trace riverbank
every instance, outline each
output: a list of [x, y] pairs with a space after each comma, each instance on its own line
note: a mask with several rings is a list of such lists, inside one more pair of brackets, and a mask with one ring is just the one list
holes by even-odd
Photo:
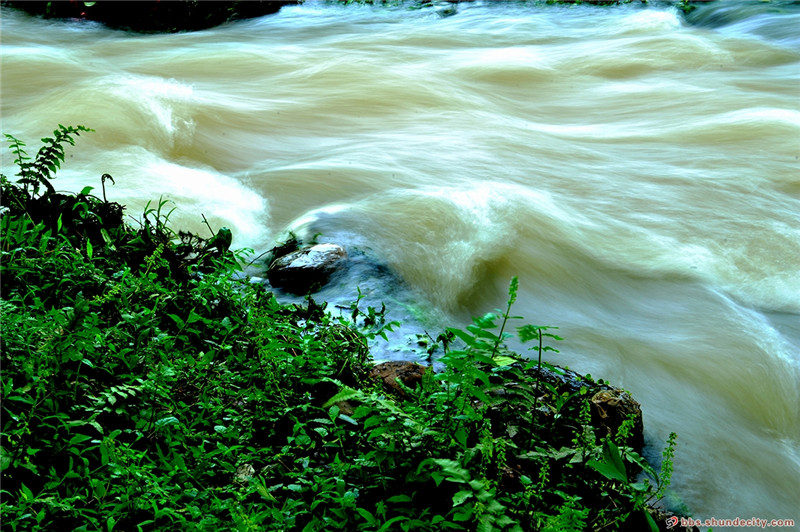
[[[421, 371], [417, 386], [391, 391], [374, 378], [369, 344], [391, 327], [380, 311], [355, 304], [341, 317], [310, 297], [305, 305], [283, 305], [260, 284], [241, 280], [242, 252], [231, 252], [229, 234], [220, 227], [206, 237], [170, 229], [168, 201], [147, 207], [135, 227], [123, 222], [123, 206], [110, 201], [113, 177], [104, 175], [98, 184], [102, 194], [87, 188], [76, 194], [57, 193], [52, 182], [65, 156], [65, 147], [90, 129], [60, 126], [33, 157], [21, 141], [8, 137], [20, 171], [18, 184], [2, 179], [3, 374], [2, 492], [3, 524], [11, 530], [45, 529], [170, 530], [204, 529], [275, 530], [347, 529], [356, 530], [538, 530], [657, 529], [648, 505], [664, 495], [671, 475], [676, 436], [670, 437], [659, 474], [632, 448], [636, 417], [620, 419], [611, 433], [593, 420], [592, 400], [609, 386], [586, 377], [570, 389], [542, 376], [544, 371], [565, 373], [540, 359], [558, 339], [552, 327], [516, 325], [510, 311], [519, 291], [513, 279], [506, 308], [477, 319], [464, 329], [452, 328], [435, 340], [443, 345], [442, 372]], [[512, 329], [521, 341], [537, 346], [539, 360], [527, 360], [505, 348]]]

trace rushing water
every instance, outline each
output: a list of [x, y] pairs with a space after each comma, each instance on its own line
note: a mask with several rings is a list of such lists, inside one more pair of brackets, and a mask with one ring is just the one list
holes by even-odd
[[[558, 325], [565, 340], [552, 360], [627, 387], [643, 405], [650, 455], [655, 456], [670, 429], [680, 433], [674, 487], [698, 517], [800, 518], [800, 92], [800, 5], [784, 2], [718, 2], [702, 6], [687, 19], [669, 5], [602, 7], [519, 4], [460, 4], [455, 15], [444, 17], [441, 7], [419, 10], [309, 4], [283, 9], [279, 14], [188, 34], [134, 36], [89, 23], [44, 21], [2, 11], [2, 129], [31, 143], [58, 124], [86, 124], [98, 131], [78, 140], [55, 184], [63, 190], [98, 184], [105, 171], [117, 180], [108, 197], [125, 202], [133, 216], [162, 195], [177, 202], [172, 221], [202, 232], [201, 212], [213, 226], [230, 226], [237, 246], [264, 251], [285, 228], [322, 232], [322, 238], [371, 250], [436, 310], [430, 319], [455, 324], [503, 304], [509, 278], [520, 275], [521, 293], [515, 310], [531, 322]], [[14, 174], [10, 155], [3, 153], [3, 173]]]

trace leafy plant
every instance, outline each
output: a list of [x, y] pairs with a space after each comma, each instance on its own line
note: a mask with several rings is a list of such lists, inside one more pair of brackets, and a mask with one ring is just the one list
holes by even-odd
[[[425, 372], [419, 387], [401, 386], [402, 394], [389, 393], [371, 375], [370, 345], [395, 324], [385, 320], [385, 307], [361, 309], [361, 294], [341, 317], [309, 297], [304, 305], [283, 305], [263, 286], [241, 279], [242, 251], [230, 251], [230, 234], [220, 227], [209, 239], [171, 229], [168, 201], [147, 204], [137, 228], [121, 222], [122, 207], [91, 195], [87, 188], [76, 195], [59, 194], [44, 184], [54, 177], [23, 157], [23, 145], [15, 139], [10, 142], [21, 169], [20, 185], [2, 179], [4, 213], [0, 218], [0, 262], [3, 352], [0, 510], [8, 530], [218, 530], [612, 530], [629, 526], [637, 518], [649, 524], [648, 504], [665, 494], [672, 471], [675, 437], [670, 435], [659, 476], [627, 443], [634, 423], [624, 423], [612, 437], [592, 426], [590, 396], [604, 385], [583, 378], [577, 391], [562, 384], [563, 371], [541, 359], [544, 352], [558, 352], [543, 342], [561, 339], [544, 326], [523, 325], [515, 329], [520, 341], [533, 342], [537, 360], [528, 360], [507, 348], [519, 282], [512, 278], [507, 306], [430, 339], [430, 353], [443, 352], [441, 373]], [[64, 153], [60, 143], [74, 128], [62, 128], [45, 153]], [[648, 479], [636, 481], [640, 469]]]
[[75, 145], [75, 138], [82, 132], [89, 132], [94, 130], [81, 125], [65, 127], [59, 123], [58, 128], [53, 131], [53, 136], [40, 139], [44, 144], [38, 151], [36, 156], [32, 161], [24, 149], [26, 144], [9, 134], [5, 134], [12, 152], [15, 156], [14, 163], [19, 166], [19, 182], [23, 184], [27, 192], [29, 188], [34, 196], [38, 194], [40, 186], [44, 186], [47, 194], [54, 194], [55, 190], [50, 182], [59, 168], [65, 157], [64, 144]]

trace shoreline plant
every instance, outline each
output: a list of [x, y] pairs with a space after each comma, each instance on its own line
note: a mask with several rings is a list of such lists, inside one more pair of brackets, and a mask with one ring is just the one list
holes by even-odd
[[506, 308], [477, 318], [465, 328], [452, 328], [438, 337], [444, 371], [426, 372], [421, 385], [394, 396], [370, 376], [369, 344], [391, 327], [379, 309], [360, 310], [356, 301], [346, 315], [336, 316], [310, 296], [304, 305], [283, 305], [265, 288], [241, 278], [245, 251], [230, 251], [230, 233], [222, 228], [208, 238], [171, 230], [167, 201], [147, 206], [137, 228], [122, 222], [123, 206], [92, 195], [90, 186], [75, 194], [58, 193], [51, 184], [68, 144], [89, 128], [60, 126], [31, 160], [22, 142], [6, 134], [20, 170], [17, 184], [1, 176], [0, 269], [2, 280], [2, 407], [0, 513], [7, 530], [408, 530], [546, 531], [658, 530], [648, 508], [670, 485], [675, 435], [669, 437], [660, 476], [628, 443], [632, 422], [623, 423], [615, 435], [604, 435], [592, 426], [589, 398], [596, 383], [588, 379], [579, 392], [570, 394], [542, 378], [543, 370], [560, 371], [542, 359], [545, 339], [560, 340], [547, 326], [523, 325], [515, 329], [521, 342], [533, 342], [537, 360], [528, 360], [506, 348], [519, 281], [512, 279]]

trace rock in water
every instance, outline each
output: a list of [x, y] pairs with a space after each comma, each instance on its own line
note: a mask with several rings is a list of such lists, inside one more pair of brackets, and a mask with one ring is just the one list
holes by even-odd
[[599, 391], [592, 397], [591, 401], [593, 408], [593, 420], [596, 426], [605, 430], [608, 435], [614, 436], [624, 420], [632, 416], [634, 424], [629, 439], [629, 444], [635, 449], [640, 449], [644, 442], [642, 413], [640, 405], [628, 392], [615, 388]]
[[311, 247], [284, 255], [274, 260], [270, 265], [267, 273], [270, 284], [274, 287], [296, 294], [306, 294], [316, 290], [328, 282], [331, 275], [340, 267], [342, 262], [347, 256], [344, 248], [335, 244], [319, 244]]

